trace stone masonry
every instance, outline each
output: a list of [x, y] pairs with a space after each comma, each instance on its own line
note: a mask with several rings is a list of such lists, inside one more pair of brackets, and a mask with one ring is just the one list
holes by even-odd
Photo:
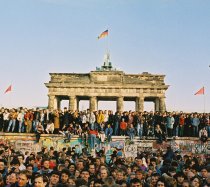
[[51, 78], [49, 83], [44, 83], [48, 89], [49, 102], [48, 105], [49, 109], [59, 109], [62, 100], [69, 100], [69, 110], [77, 110], [79, 107], [79, 100], [89, 100], [90, 106], [90, 110], [93, 111], [97, 110], [97, 104], [99, 100], [108, 101], [117, 101], [116, 111], [124, 111], [123, 104], [124, 101], [134, 101], [136, 104], [136, 111], [144, 111], [144, 101], [150, 101], [154, 102], [154, 110], [157, 111], [163, 112], [166, 110], [165, 99], [165, 93], [169, 86], [164, 83], [165, 75], [155, 75], [145, 72], [141, 74], [126, 74], [122, 71], [105, 71], [99, 70], [101, 71], [92, 71], [89, 73], [50, 73]]

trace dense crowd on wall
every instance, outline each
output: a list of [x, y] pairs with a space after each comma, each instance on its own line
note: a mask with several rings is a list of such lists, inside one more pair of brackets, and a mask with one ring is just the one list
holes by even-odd
[[[110, 141], [112, 136], [129, 136], [131, 140], [136, 136], [140, 138], [157, 137], [160, 143], [168, 137], [198, 137], [203, 138], [205, 142], [209, 136], [210, 138], [210, 115], [207, 113], [194, 113], [172, 112], [166, 112], [162, 113], [158, 112], [137, 112], [133, 111], [117, 112], [114, 113], [110, 110], [91, 111], [88, 109], [84, 111], [70, 111], [65, 108], [63, 110], [55, 110], [51, 111], [47, 109], [28, 109], [24, 108], [14, 109], [8, 109], [2, 108], [0, 112], [0, 131], [7, 132], [32, 133], [36, 133], [39, 140], [39, 134], [46, 133], [57, 134], [61, 133], [66, 136], [67, 141], [74, 135], [79, 135], [86, 141], [88, 137], [94, 141], [96, 137], [99, 137], [101, 141]], [[94, 143], [92, 143], [90, 148], [94, 148]]]
[[182, 112], [177, 113], [141, 112], [117, 112], [114, 114], [110, 111], [101, 111], [92, 112], [88, 110], [80, 112], [76, 111], [68, 111], [65, 107], [63, 112], [58, 110], [50, 111], [46, 109], [42, 109], [30, 110], [21, 108], [17, 110], [13, 109], [10, 110], [2, 108], [0, 115], [0, 129], [4, 132], [36, 133], [39, 141], [40, 134], [45, 133], [57, 134], [62, 133], [68, 142], [74, 134], [82, 137], [84, 141], [88, 138], [91, 139], [90, 147], [95, 154], [90, 154], [86, 146], [79, 152], [76, 147], [65, 147], [61, 150], [57, 150], [56, 147], [47, 148], [43, 146], [40, 152], [25, 152], [17, 151], [9, 142], [0, 144], [0, 187], [68, 187], [206, 187], [210, 186], [210, 158], [204, 154], [202, 156], [191, 153], [182, 154], [182, 152], [174, 151], [169, 146], [167, 150], [147, 151], [143, 151], [138, 153], [137, 157], [126, 157], [123, 149], [117, 148], [113, 148], [113, 153], [108, 161], [104, 149], [95, 151], [94, 146], [96, 136], [102, 141], [111, 141], [112, 135], [121, 136], [129, 136], [132, 140], [135, 136], [144, 137], [155, 136], [160, 144], [165, 138], [175, 136], [185, 136], [202, 137], [204, 133], [208, 139], [209, 133], [209, 114], [197, 114], [199, 113], [186, 114]]
[[63, 147], [62, 150], [57, 150], [53, 147], [48, 148], [44, 147], [38, 152], [23, 152], [15, 150], [13, 146], [3, 142], [0, 146], [0, 187], [210, 187], [210, 158], [206, 155], [203, 157], [192, 153], [184, 154], [180, 152], [174, 151], [169, 147], [164, 151], [160, 149], [154, 152], [141, 151], [136, 157], [125, 157], [124, 154], [123, 149], [113, 148], [113, 153], [110, 160], [107, 162], [105, 151], [102, 149], [96, 152], [95, 156], [90, 155], [85, 147], [79, 153], [75, 147]]

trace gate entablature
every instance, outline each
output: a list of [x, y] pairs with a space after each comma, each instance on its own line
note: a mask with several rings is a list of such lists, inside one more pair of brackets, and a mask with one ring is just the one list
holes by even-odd
[[90, 103], [90, 110], [97, 110], [97, 105], [98, 101], [102, 98], [109, 100], [117, 101], [117, 110], [124, 111], [123, 104], [123, 100], [131, 100], [136, 102], [136, 111], [144, 111], [144, 101], [153, 101], [155, 105], [155, 110], [163, 112], [166, 110], [165, 101], [165, 93], [169, 86], [165, 84], [164, 79], [166, 75], [154, 75], [149, 73], [135, 74], [126, 74], [122, 71], [92, 71], [89, 73], [50, 73], [50, 79], [49, 83], [44, 83], [48, 89], [48, 94], [49, 98], [48, 107], [51, 109], [59, 108], [62, 99], [69, 99], [69, 109], [74, 110], [78, 109], [78, 101], [83, 98], [89, 99]]

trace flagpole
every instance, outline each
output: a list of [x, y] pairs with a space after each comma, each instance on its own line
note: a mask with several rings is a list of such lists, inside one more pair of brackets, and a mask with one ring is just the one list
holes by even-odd
[[106, 54], [109, 54], [109, 31], [107, 27], [108, 32], [107, 39]]
[[109, 33], [108, 29], [106, 30], [99, 35], [98, 38], [98, 39], [102, 38], [107, 37], [107, 40], [105, 44], [105, 51], [104, 60], [104, 64], [103, 69], [104, 67], [107, 71], [109, 67], [109, 62], [110, 64], [109, 59], [110, 59], [109, 50], [109, 41], [108, 37]]
[[[11, 106], [12, 100], [11, 91], [9, 91], [9, 97], [8, 95], [9, 99], [9, 103], [11, 109], [12, 107]], [[12, 80], [10, 83], [10, 87], [12, 84]]]
[[204, 104], [204, 114], [205, 112], [205, 87], [203, 85], [203, 98], [204, 102], [203, 100]]
[[203, 94], [204, 102], [204, 114], [205, 112], [205, 93]]
[[203, 109], [205, 114], [205, 87], [203, 86], [202, 88], [197, 91], [194, 95], [203, 95], [203, 106], [204, 108]]
[[[8, 92], [5, 92], [5, 94], [10, 94], [8, 95], [9, 101], [8, 100], [9, 108], [12, 108], [12, 102], [13, 104], [12, 99], [12, 94], [11, 96], [12, 90], [12, 80], [11, 83], [9, 87], [8, 87], [6, 91]], [[8, 89], [9, 89], [10, 90], [8, 90]]]

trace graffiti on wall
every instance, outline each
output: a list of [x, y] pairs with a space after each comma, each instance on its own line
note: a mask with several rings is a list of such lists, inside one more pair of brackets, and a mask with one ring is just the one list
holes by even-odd
[[125, 156], [128, 157], [137, 157], [138, 147], [138, 145], [136, 144], [129, 144], [131, 145], [126, 145], [124, 150], [125, 152]]
[[101, 143], [99, 140], [97, 143], [96, 150], [97, 152], [102, 149], [104, 150], [106, 157], [106, 162], [108, 163], [111, 159], [112, 155], [115, 149], [116, 150], [124, 150], [125, 145], [124, 141], [114, 141]]
[[[156, 140], [143, 140], [136, 142], [135, 141], [133, 146], [133, 144], [125, 144], [125, 140], [119, 140], [108, 142], [101, 143], [98, 139], [96, 145], [96, 150], [104, 149], [107, 156], [110, 158], [114, 150], [120, 149], [125, 151], [126, 156], [135, 156], [143, 151], [148, 151], [146, 152], [154, 151], [158, 149], [165, 150], [170, 146], [171, 146], [173, 150], [185, 154], [189, 153], [200, 154], [210, 154], [210, 140], [204, 145], [200, 140], [196, 139], [186, 139], [182, 140], [178, 139], [173, 139], [175, 140], [170, 140], [161, 144], [157, 144]], [[35, 142], [35, 136], [21, 135], [17, 135], [13, 134], [8, 136], [2, 135], [0, 139], [0, 145], [9, 145], [14, 147], [18, 150], [25, 152], [26, 151], [32, 152], [30, 151], [40, 151], [43, 146], [48, 148], [53, 147], [59, 151], [66, 147], [66, 148], [71, 147], [77, 147], [80, 152], [84, 148], [84, 144], [80, 138], [73, 137], [69, 143], [64, 142], [64, 138], [60, 136], [41, 136], [39, 144]]]
[[155, 141], [153, 144], [153, 149], [155, 150], [159, 149], [166, 150], [167, 148], [167, 147], [171, 146], [171, 148], [175, 151], [182, 152], [180, 153], [187, 154], [187, 153], [202, 154], [200, 153], [209, 154], [210, 152], [210, 144], [209, 140], [206, 144], [204, 144], [199, 140], [171, 140], [173, 141], [164, 142], [161, 144], [157, 144]]
[[29, 141], [19, 140], [15, 142], [15, 146], [16, 150], [21, 151], [23, 153], [25, 153], [27, 150], [29, 153], [33, 152], [37, 152], [41, 150], [41, 146], [40, 148], [39, 144], [35, 144], [35, 142], [33, 141]]
[[50, 147], [54, 147], [56, 150], [61, 151], [64, 147], [66, 148], [71, 147], [75, 147], [75, 146], [79, 147], [80, 152], [84, 146], [83, 147], [82, 140], [78, 138], [74, 139], [70, 139], [72, 140], [69, 142], [65, 142], [63, 138], [57, 137], [48, 137], [50, 138], [46, 138], [41, 141], [42, 146], [50, 148]]
[[152, 152], [153, 148], [153, 143], [151, 142], [140, 142], [138, 145], [137, 153], [140, 154], [142, 152]]

